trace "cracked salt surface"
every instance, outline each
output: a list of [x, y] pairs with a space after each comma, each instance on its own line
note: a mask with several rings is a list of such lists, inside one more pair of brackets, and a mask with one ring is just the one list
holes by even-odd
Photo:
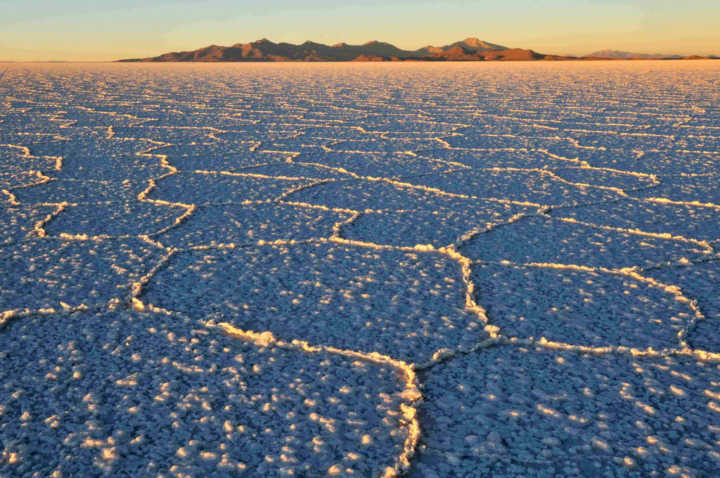
[[715, 476], [720, 466], [717, 419], [720, 385], [716, 379], [720, 370], [717, 363], [707, 363], [684, 357], [666, 357], [638, 359], [610, 354], [598, 356], [516, 347], [497, 347], [453, 360], [443, 369], [434, 369], [421, 375], [425, 399], [418, 416], [426, 428], [411, 476], [540, 476]]
[[326, 344], [341, 348], [371, 352], [375, 351], [410, 362], [428, 361], [436, 350], [472, 344], [484, 338], [483, 325], [475, 316], [464, 310], [464, 292], [460, 270], [455, 262], [439, 254], [423, 254], [319, 243], [284, 246], [248, 247], [220, 251], [202, 250], [178, 253], [154, 278], [140, 299], [157, 307], [229, 322], [239, 329], [266, 330], [285, 340], [300, 339], [316, 344]]
[[168, 230], [159, 239], [175, 246], [191, 248], [198, 245], [243, 244], [253, 244], [260, 240], [268, 242], [298, 240], [302, 241], [317, 238], [328, 237], [336, 224], [352, 217], [349, 212], [338, 212], [270, 202], [249, 202], [245, 204], [199, 206], [183, 227]]
[[406, 429], [401, 411], [406, 402], [392, 366], [365, 362], [326, 352], [308, 354], [271, 345], [258, 347], [206, 329], [198, 320], [121, 312], [105, 314], [76, 313], [70, 315], [26, 318], [7, 325], [0, 338], [3, 367], [0, 373], [0, 407], [3, 413], [0, 425], [3, 447], [0, 472], [15, 476], [39, 473], [45, 476], [57, 471], [71, 476], [102, 475], [236, 475], [249, 474], [265, 476], [295, 474], [314, 476], [333, 470], [365, 476], [385, 467], [392, 467], [403, 448]]
[[0, 80], [0, 458], [0, 476], [501, 476], [714, 476], [720, 474], [720, 268], [717, 176], [720, 172], [720, 70], [715, 62], [600, 63], [593, 64], [381, 65], [5, 65]]
[[[464, 244], [461, 251], [470, 258], [488, 262], [505, 260], [520, 263], [532, 262], [582, 264], [587, 266], [619, 269], [637, 266], [647, 267], [668, 262], [677, 262], [683, 260], [701, 260], [713, 251], [708, 244], [677, 237], [664, 237], [636, 231], [628, 231], [617, 228], [604, 228], [591, 224], [540, 215], [527, 215], [510, 224], [500, 225], [484, 234], [478, 234]], [[553, 243], [553, 248], [545, 246]]]

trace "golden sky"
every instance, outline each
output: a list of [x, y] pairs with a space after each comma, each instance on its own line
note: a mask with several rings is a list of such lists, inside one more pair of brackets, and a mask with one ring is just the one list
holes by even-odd
[[0, 0], [0, 60], [55, 60], [96, 61], [153, 56], [169, 51], [192, 50], [211, 44], [230, 45], [264, 38], [295, 43], [311, 40], [331, 44], [339, 42], [360, 43], [375, 39], [390, 42], [402, 48], [415, 49], [429, 44], [443, 45], [471, 36], [511, 47], [530, 48], [543, 53], [584, 55], [600, 49], [615, 49], [643, 53], [684, 54], [720, 54], [720, 0], [688, 0], [683, 2], [666, 0], [528, 0], [480, 1], [372, 0], [339, 2], [334, 0], [201, 1], [197, 0], [126, 0], [122, 2], [103, 0]]

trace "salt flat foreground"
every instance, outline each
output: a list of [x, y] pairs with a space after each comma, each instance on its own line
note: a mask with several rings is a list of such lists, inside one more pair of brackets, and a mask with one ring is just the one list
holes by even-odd
[[717, 62], [593, 63], [589, 64], [221, 65], [4, 65], [0, 78], [0, 476], [395, 476], [716, 476], [720, 475], [720, 66]]

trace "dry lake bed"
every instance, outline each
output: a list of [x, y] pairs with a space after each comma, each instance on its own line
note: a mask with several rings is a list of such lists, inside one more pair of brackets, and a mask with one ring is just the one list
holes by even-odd
[[720, 471], [720, 61], [639, 61], [631, 62], [379, 64], [0, 64], [0, 477], [155, 476], [344, 476], [477, 477], [640, 476], [715, 477]]

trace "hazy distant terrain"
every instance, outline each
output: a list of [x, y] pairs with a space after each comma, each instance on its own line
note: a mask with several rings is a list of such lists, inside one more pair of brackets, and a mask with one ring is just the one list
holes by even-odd
[[658, 54], [651, 54], [612, 50], [600, 50], [587, 55], [588, 57], [592, 57], [612, 59], [678, 59], [683, 57], [678, 55]]
[[471, 64], [134, 64], [0, 65], [0, 425], [0, 476], [511, 476], [715, 476], [720, 468], [720, 87], [720, 62], [646, 62]]

